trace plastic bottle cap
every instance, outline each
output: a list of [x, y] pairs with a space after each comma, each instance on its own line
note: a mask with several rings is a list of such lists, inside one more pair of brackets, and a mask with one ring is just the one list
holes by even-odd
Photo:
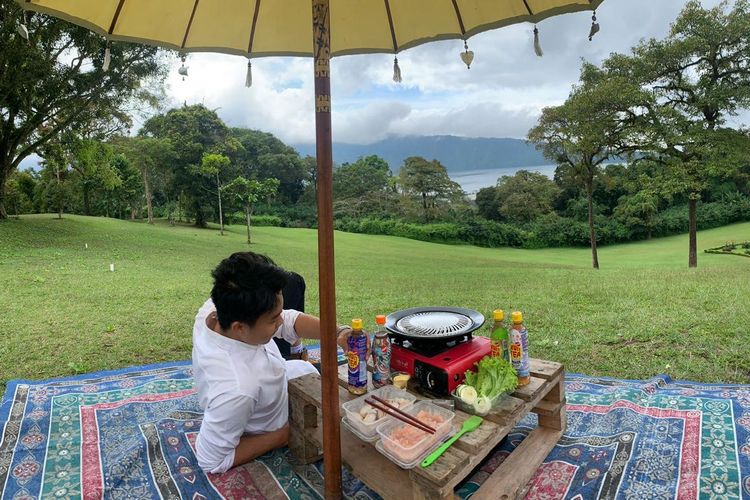
[[361, 319], [352, 319], [351, 324], [352, 329], [357, 330], [362, 330], [363, 328], [363, 320]]
[[500, 321], [504, 319], [504, 311], [499, 309], [497, 309], [493, 311], [493, 319], [496, 321]]
[[379, 325], [384, 325], [386, 321], [386, 316], [384, 315], [377, 315], [375, 319], [376, 319], [376, 323]]
[[512, 312], [512, 321], [515, 323], [522, 323], [523, 321], [523, 316], [521, 311], [516, 311]]

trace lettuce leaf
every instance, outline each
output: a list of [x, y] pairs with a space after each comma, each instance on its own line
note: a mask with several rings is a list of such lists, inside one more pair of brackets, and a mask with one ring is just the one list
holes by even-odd
[[465, 372], [465, 378], [464, 383], [475, 388], [480, 396], [492, 398], [502, 393], [513, 391], [517, 386], [517, 374], [510, 363], [500, 358], [496, 358], [487, 356], [474, 365], [478, 368], [476, 372], [469, 370]]

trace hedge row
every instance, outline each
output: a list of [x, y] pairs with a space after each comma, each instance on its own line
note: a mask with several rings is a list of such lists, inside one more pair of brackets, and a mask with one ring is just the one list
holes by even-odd
[[[486, 247], [499, 247], [503, 246], [528, 248], [589, 246], [589, 230], [587, 222], [561, 217], [555, 214], [549, 214], [524, 227], [480, 219], [457, 223], [420, 224], [391, 219], [337, 219], [334, 226], [338, 230], [357, 233], [391, 235], [432, 242], [455, 244], [469, 244]], [[750, 220], [750, 196], [729, 201], [698, 204], [698, 229], [706, 229], [721, 226], [736, 222]], [[597, 242], [603, 245], [643, 239], [647, 238], [647, 231], [642, 227], [630, 227], [615, 217], [596, 217]], [[688, 230], [688, 206], [671, 208], [657, 215], [651, 230], [651, 236], [663, 236], [684, 233]]]

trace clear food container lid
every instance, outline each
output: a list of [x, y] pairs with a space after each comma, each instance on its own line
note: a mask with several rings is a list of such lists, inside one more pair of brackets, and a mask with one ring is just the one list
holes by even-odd
[[453, 411], [448, 410], [435, 405], [426, 400], [421, 400], [405, 410], [406, 413], [415, 416], [421, 411], [427, 411], [432, 414], [441, 416], [444, 420], [436, 429], [436, 435], [415, 428], [415, 431], [423, 433], [419, 440], [411, 446], [406, 447], [391, 438], [390, 434], [397, 428], [410, 425], [400, 420], [392, 418], [382, 423], [377, 427], [377, 431], [383, 440], [387, 440], [395, 446], [402, 449], [407, 452], [421, 445], [428, 439], [444, 435], [446, 430], [450, 430], [450, 425], [455, 415]]
[[[374, 395], [386, 401], [398, 399], [408, 400], [401, 409], [405, 411], [417, 400], [416, 396], [405, 391], [397, 388], [391, 385], [387, 385], [363, 395], [353, 400], [346, 402], [342, 406], [349, 418], [350, 425], [354, 425], [352, 419], [357, 417], [360, 410], [363, 406], [367, 405], [366, 400]], [[369, 427], [378, 425], [382, 423], [384, 418], [390, 417], [386, 414], [385, 417], [377, 419], [373, 422], [358, 421], [357, 425]]]

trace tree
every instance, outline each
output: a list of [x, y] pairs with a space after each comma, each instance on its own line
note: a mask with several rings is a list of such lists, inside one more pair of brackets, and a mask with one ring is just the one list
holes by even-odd
[[182, 196], [186, 198], [190, 214], [194, 217], [196, 226], [205, 227], [207, 206], [206, 193], [214, 193], [210, 180], [199, 172], [203, 154], [216, 152], [229, 139], [229, 130], [215, 112], [206, 108], [202, 105], [193, 105], [169, 110], [164, 114], [149, 118], [139, 132], [139, 136], [169, 140], [175, 155], [171, 163], [173, 176], [171, 186], [172, 200]]
[[246, 215], [247, 237], [247, 243], [251, 244], [251, 218], [254, 204], [263, 199], [267, 199], [275, 194], [278, 190], [280, 183], [278, 179], [270, 178], [261, 182], [254, 179], [249, 180], [241, 176], [239, 176], [232, 181], [221, 188], [232, 196], [244, 208]]
[[202, 174], [215, 178], [217, 188], [218, 208], [220, 227], [220, 234], [224, 236], [224, 229], [222, 209], [221, 196], [222, 187], [221, 185], [220, 174], [226, 170], [231, 164], [230, 159], [225, 155], [213, 153], [205, 153], [202, 158], [200, 169]]
[[118, 176], [121, 180], [121, 184], [108, 193], [107, 202], [113, 206], [113, 212], [116, 218], [121, 218], [124, 209], [129, 210], [129, 218], [133, 221], [141, 209], [144, 194], [142, 180], [140, 172], [123, 153], [117, 153], [112, 160], [112, 166], [117, 172]]
[[147, 210], [147, 218], [148, 224], [153, 224], [153, 202], [154, 190], [157, 184], [162, 190], [166, 183], [165, 179], [176, 156], [170, 139], [137, 136], [135, 137], [119, 137], [114, 142], [117, 149], [122, 152], [139, 171], [143, 184]]
[[519, 169], [513, 176], [503, 176], [499, 180], [495, 191], [497, 210], [502, 219], [517, 223], [528, 223], [543, 215], [552, 212], [554, 203], [561, 191], [554, 182], [543, 174]]
[[614, 215], [622, 220], [624, 224], [630, 228], [639, 229], [646, 233], [647, 239], [651, 239], [652, 232], [657, 223], [656, 216], [658, 212], [659, 202], [658, 196], [651, 190], [645, 189], [630, 195], [623, 196], [614, 211]]
[[407, 157], [399, 173], [399, 182], [405, 193], [418, 196], [422, 207], [423, 217], [424, 222], [429, 222], [434, 219], [440, 204], [448, 204], [452, 201], [463, 197], [464, 193], [460, 186], [449, 178], [446, 168], [436, 160], [428, 161], [421, 157]]
[[633, 89], [620, 79], [590, 82], [585, 79], [586, 74], [597, 69], [589, 64], [584, 64], [582, 71], [582, 84], [574, 87], [564, 104], [556, 107], [544, 108], [538, 124], [528, 132], [528, 140], [543, 152], [544, 156], [558, 164], [555, 178], [565, 178], [576, 183], [585, 189], [588, 207], [588, 222], [593, 269], [599, 268], [594, 217], [593, 191], [595, 178], [600, 172], [602, 163], [617, 154], [621, 137], [627, 126], [619, 121], [619, 111], [624, 107], [623, 102], [631, 102]]
[[623, 122], [635, 127], [628, 140], [628, 150], [661, 165], [663, 175], [654, 179], [672, 194], [685, 193], [688, 198], [689, 224], [689, 267], [697, 267], [697, 204], [712, 177], [728, 176], [747, 160], [748, 151], [747, 134], [726, 127], [726, 118], [750, 106], [750, 5], [747, 0], [736, 0], [731, 8], [726, 0], [714, 8], [704, 9], [699, 1], [691, 0], [685, 6], [664, 40], [648, 40], [637, 45], [629, 56], [615, 54], [605, 61], [603, 72], [592, 72], [590, 76], [598, 80], [618, 78], [644, 89], [638, 101], [623, 108]]
[[130, 107], [157, 101], [165, 72], [158, 50], [154, 47], [119, 42], [112, 44], [112, 62], [108, 71], [102, 69], [105, 42], [101, 36], [81, 27], [41, 14], [33, 14], [27, 24], [30, 34], [28, 42], [17, 33], [17, 24], [23, 13], [15, 1], [0, 0], [0, 38], [4, 41], [0, 53], [0, 158], [0, 219], [6, 218], [5, 197], [7, 179], [23, 160], [64, 131], [104, 116], [114, 117], [121, 127], [127, 127], [130, 119], [122, 112]]
[[334, 198], [339, 212], [342, 211], [355, 217], [365, 214], [372, 213], [382, 216], [387, 210], [389, 191], [389, 181], [392, 176], [388, 163], [377, 155], [372, 155], [358, 158], [353, 164], [345, 163], [333, 171], [333, 182]]
[[119, 176], [117, 170], [112, 166], [113, 154], [112, 146], [95, 140], [77, 138], [68, 133], [67, 138], [69, 142], [63, 147], [67, 147], [70, 160], [70, 164], [76, 178], [82, 190], [83, 208], [84, 215], [92, 215], [91, 206], [91, 194], [93, 189], [100, 185], [108, 192], [120, 185], [122, 181]]

